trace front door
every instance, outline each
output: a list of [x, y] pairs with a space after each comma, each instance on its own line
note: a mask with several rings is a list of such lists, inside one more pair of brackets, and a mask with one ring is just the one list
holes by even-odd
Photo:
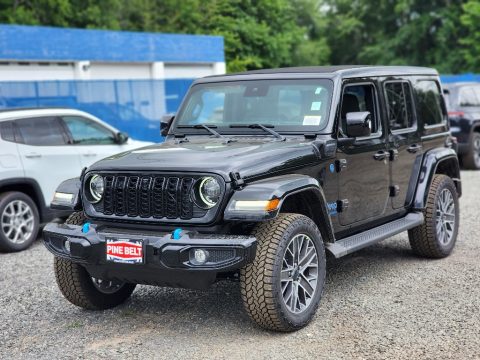
[[414, 165], [416, 161], [421, 162], [423, 152], [421, 139], [418, 133], [413, 101], [413, 95], [411, 86], [408, 81], [403, 80], [401, 81], [388, 81], [384, 83], [384, 91], [387, 108], [389, 133], [389, 146], [391, 157], [391, 186], [390, 190], [393, 209], [401, 209], [407, 206], [407, 196], [409, 192], [413, 192], [416, 181], [417, 172]]
[[44, 117], [19, 119], [14, 122], [19, 136], [18, 149], [24, 169], [25, 177], [36, 180], [41, 187], [46, 205], [48, 206], [53, 198], [54, 193], [59, 184], [63, 181], [80, 175], [82, 167], [79, 157], [75, 148], [67, 143], [68, 139], [64, 131], [59, 118], [51, 116]]
[[[385, 212], [389, 198], [389, 159], [380, 114], [377, 89], [375, 83], [366, 83], [354, 84], [345, 85], [342, 97], [338, 152], [337, 157], [339, 189], [339, 200], [342, 208], [339, 214], [339, 221], [342, 226], [354, 225], [381, 217]], [[369, 111], [371, 115], [371, 137], [357, 138], [353, 141], [346, 142], [341, 139], [346, 137], [346, 113], [357, 111]]]

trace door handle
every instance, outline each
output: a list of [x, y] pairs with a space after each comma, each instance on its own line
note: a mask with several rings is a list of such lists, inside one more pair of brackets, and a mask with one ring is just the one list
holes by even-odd
[[415, 153], [420, 150], [421, 150], [422, 146], [418, 144], [412, 144], [411, 146], [407, 148], [407, 151], [410, 153]]
[[41, 158], [42, 156], [41, 154], [37, 153], [28, 153], [30, 154], [26, 154], [25, 157], [28, 158]]
[[373, 155], [374, 159], [378, 161], [381, 161], [387, 158], [388, 155], [389, 157], [389, 153], [385, 151], [381, 150]]
[[88, 157], [96, 156], [98, 154], [93, 153], [89, 152], [91, 153], [83, 153], [83, 156]]

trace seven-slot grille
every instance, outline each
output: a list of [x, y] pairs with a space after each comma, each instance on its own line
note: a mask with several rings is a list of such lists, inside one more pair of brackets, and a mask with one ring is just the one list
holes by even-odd
[[104, 183], [105, 187], [104, 192], [103, 201], [95, 205], [95, 210], [106, 215], [122, 216], [159, 219], [163, 218], [172, 219], [191, 219], [199, 209], [194, 204], [191, 196], [192, 188], [196, 179], [193, 177], [186, 177], [154, 175], [114, 175], [106, 174], [104, 177]]

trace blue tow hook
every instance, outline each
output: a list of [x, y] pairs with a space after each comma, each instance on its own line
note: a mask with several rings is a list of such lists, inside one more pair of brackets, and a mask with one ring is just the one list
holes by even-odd
[[91, 224], [88, 222], [87, 222], [83, 225], [82, 229], [82, 233], [87, 233], [89, 231], [90, 227]]
[[180, 239], [182, 234], [182, 229], [180, 228], [175, 229], [172, 233], [172, 236], [173, 240], [178, 240]]

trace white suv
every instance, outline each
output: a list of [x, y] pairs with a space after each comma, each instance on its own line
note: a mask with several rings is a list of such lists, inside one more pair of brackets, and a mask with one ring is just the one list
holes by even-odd
[[129, 139], [127, 134], [121, 132], [88, 113], [72, 109], [45, 109], [13, 109], [0, 111], [0, 251], [17, 251], [25, 249], [35, 240], [40, 223], [65, 214], [51, 212], [49, 207], [56, 188], [63, 180], [79, 176], [82, 169], [103, 158], [117, 153], [150, 144], [150, 143]]

